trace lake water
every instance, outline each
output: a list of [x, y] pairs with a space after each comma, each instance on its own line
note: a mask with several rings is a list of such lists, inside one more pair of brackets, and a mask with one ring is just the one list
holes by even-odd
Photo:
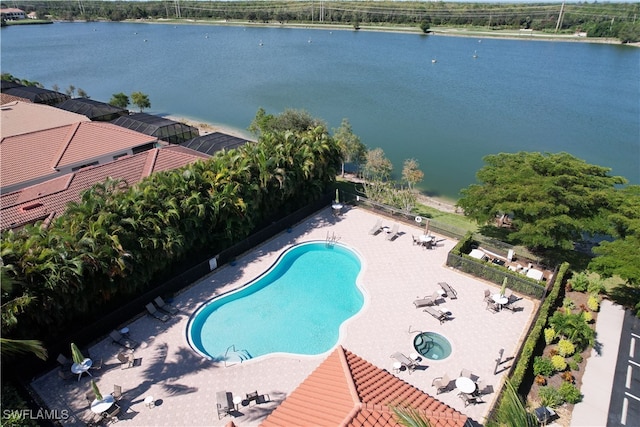
[[523, 151], [568, 152], [591, 163], [612, 168], [612, 174], [625, 176], [631, 183], [640, 184], [640, 49], [617, 45], [467, 38], [390, 33], [302, 29], [120, 23], [57, 23], [53, 24], [2, 28], [2, 71], [50, 86], [83, 88], [95, 100], [108, 101], [113, 93], [141, 91], [149, 95], [152, 114], [171, 114], [246, 130], [259, 107], [276, 114], [287, 108], [304, 109], [326, 121], [330, 128], [338, 128], [343, 117], [349, 119], [357, 136], [370, 148], [381, 147], [393, 162], [396, 174], [400, 174], [404, 158], [416, 158], [425, 174], [421, 188], [433, 195], [456, 200], [460, 189], [472, 184], [486, 154]]

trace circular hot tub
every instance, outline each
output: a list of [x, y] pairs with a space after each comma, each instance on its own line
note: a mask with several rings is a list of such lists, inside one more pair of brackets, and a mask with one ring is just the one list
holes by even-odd
[[415, 336], [414, 341], [414, 347], [419, 354], [430, 360], [441, 360], [450, 356], [452, 348], [450, 343], [446, 338], [439, 334], [432, 332], [424, 332]]

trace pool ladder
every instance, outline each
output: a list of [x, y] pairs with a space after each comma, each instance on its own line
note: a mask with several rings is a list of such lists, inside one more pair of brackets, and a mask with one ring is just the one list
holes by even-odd
[[327, 233], [326, 240], [326, 246], [329, 247], [333, 247], [340, 238], [333, 232], [330, 235], [328, 231]]
[[238, 350], [235, 348], [235, 344], [231, 344], [227, 349], [224, 356], [224, 361], [225, 367], [232, 366], [238, 363], [242, 363], [244, 361], [253, 358], [248, 351], [244, 349], [242, 350]]

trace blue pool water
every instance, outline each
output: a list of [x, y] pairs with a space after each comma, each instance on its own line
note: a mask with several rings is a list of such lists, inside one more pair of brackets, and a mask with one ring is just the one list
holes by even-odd
[[255, 357], [278, 352], [308, 355], [321, 354], [331, 349], [338, 339], [340, 325], [359, 311], [365, 299], [355, 283], [361, 268], [361, 263], [356, 253], [340, 243], [328, 247], [324, 242], [310, 242], [294, 246], [283, 253], [272, 267], [259, 277], [238, 290], [207, 302], [191, 317], [187, 332], [191, 346], [206, 357], [219, 361], [232, 359], [233, 350], [227, 350], [233, 345], [242, 358]]

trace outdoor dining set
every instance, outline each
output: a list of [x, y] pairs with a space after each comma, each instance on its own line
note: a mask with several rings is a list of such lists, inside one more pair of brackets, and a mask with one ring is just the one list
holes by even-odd
[[497, 313], [504, 309], [511, 311], [512, 313], [520, 310], [521, 309], [513, 304], [521, 299], [514, 295], [507, 289], [507, 290], [492, 294], [489, 289], [485, 289], [484, 294], [484, 300], [483, 300], [486, 304], [486, 309], [493, 313]]
[[443, 376], [434, 378], [432, 384], [436, 389], [436, 394], [452, 391], [454, 388], [458, 390], [458, 396], [463, 400], [465, 407], [471, 404], [485, 403], [482, 396], [493, 392], [493, 387], [481, 380], [468, 369], [462, 369], [458, 377], [452, 381], [448, 375], [444, 374]]

